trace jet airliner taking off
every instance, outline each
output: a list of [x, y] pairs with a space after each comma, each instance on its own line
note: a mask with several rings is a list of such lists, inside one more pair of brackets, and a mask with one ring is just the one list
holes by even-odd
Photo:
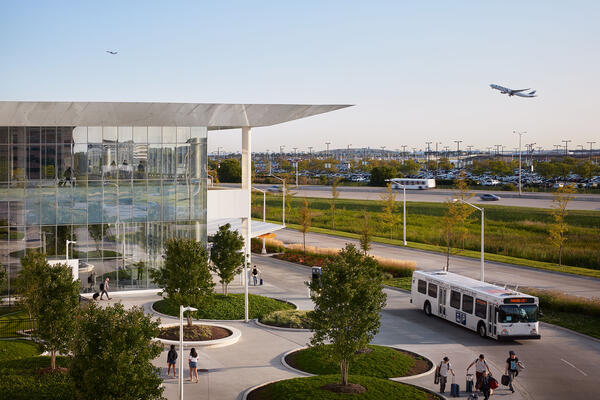
[[494, 84], [492, 84], [489, 86], [493, 89], [498, 90], [503, 94], [508, 94], [509, 96], [513, 96], [515, 95], [521, 97], [537, 97], [536, 93], [536, 89], [530, 92], [526, 93], [523, 92], [530, 90], [530, 88], [524, 89], [520, 89], [516, 90], [508, 88]]

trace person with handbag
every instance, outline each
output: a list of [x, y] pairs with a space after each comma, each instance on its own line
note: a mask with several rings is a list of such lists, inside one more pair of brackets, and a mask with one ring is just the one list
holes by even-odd
[[484, 358], [484, 354], [480, 354], [478, 358], [470, 364], [467, 368], [467, 373], [472, 366], [475, 365], [476, 377], [476, 382], [475, 386], [476, 390], [481, 390], [481, 381], [487, 368], [487, 372], [491, 373], [488, 365]]
[[492, 380], [491, 376], [488, 372], [487, 370], [484, 370], [482, 374], [481, 383], [480, 389], [484, 397], [484, 400], [488, 400], [491, 395], [493, 394], [493, 390], [491, 386], [492, 384]]
[[509, 357], [506, 362], [505, 374], [509, 376], [508, 385], [510, 390], [513, 394], [515, 391], [513, 385], [514, 378], [518, 373], [519, 368], [520, 368], [519, 364], [519, 360], [516, 356], [514, 351], [510, 350], [509, 353]]

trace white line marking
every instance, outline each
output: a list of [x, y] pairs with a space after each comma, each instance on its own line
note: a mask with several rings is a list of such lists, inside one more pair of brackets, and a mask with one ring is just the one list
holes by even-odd
[[587, 376], [589, 375], [571, 363], [563, 359], [560, 360], [562, 361], [568, 365], [572, 367], [585, 376]]

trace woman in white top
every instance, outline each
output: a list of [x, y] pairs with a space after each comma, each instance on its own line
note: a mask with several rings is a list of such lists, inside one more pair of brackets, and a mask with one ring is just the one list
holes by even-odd
[[198, 354], [195, 349], [196, 348], [192, 348], [190, 352], [189, 358], [190, 376], [190, 381], [193, 381], [193, 376], [195, 376], [196, 382], [197, 383], [199, 382], [197, 370]]

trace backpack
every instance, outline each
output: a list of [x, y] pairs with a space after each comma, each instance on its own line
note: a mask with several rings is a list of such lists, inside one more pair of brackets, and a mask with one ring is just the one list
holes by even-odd
[[102, 292], [104, 289], [104, 283], [101, 283], [99, 287]]

